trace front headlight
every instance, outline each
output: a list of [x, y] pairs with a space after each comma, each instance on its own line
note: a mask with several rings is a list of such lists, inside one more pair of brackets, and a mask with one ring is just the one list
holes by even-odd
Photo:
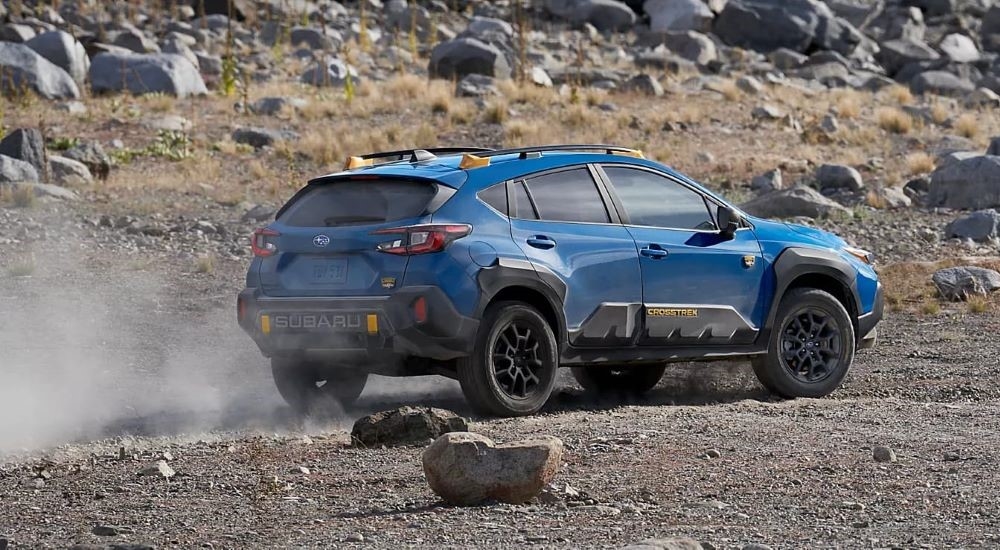
[[851, 247], [844, 247], [843, 250], [849, 254], [857, 258], [863, 262], [869, 265], [873, 265], [875, 261], [874, 253], [862, 249]]

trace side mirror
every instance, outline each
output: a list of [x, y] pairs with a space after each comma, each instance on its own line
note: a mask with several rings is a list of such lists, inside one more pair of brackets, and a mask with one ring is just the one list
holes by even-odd
[[726, 206], [720, 206], [718, 210], [718, 220], [721, 236], [727, 239], [732, 239], [741, 225], [743, 220], [741, 215], [733, 208]]

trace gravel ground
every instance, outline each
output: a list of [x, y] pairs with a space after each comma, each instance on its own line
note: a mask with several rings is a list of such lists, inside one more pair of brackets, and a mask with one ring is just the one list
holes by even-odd
[[[64, 548], [76, 543], [100, 544], [141, 543], [163, 548], [330, 547], [619, 547], [651, 537], [688, 536], [723, 549], [758, 543], [775, 548], [988, 548], [1000, 546], [1000, 482], [995, 475], [1000, 427], [1000, 322], [994, 313], [972, 315], [948, 306], [936, 316], [889, 312], [877, 349], [862, 353], [843, 388], [826, 400], [776, 401], [765, 394], [744, 364], [677, 366], [648, 399], [634, 403], [589, 402], [568, 382], [541, 415], [522, 419], [473, 419], [473, 429], [502, 442], [533, 435], [556, 435], [568, 448], [556, 486], [570, 485], [555, 502], [458, 508], [443, 505], [426, 487], [420, 465], [421, 448], [355, 449], [348, 446], [348, 429], [357, 416], [404, 404], [435, 405], [470, 415], [454, 382], [432, 378], [374, 381], [356, 408], [324, 421], [297, 419], [279, 402], [262, 359], [235, 326], [232, 304], [245, 259], [221, 257], [210, 273], [197, 273], [179, 240], [169, 253], [142, 255], [141, 237], [87, 224], [93, 213], [45, 207], [31, 214], [36, 225], [50, 228], [41, 236], [14, 211], [4, 210], [9, 236], [28, 226], [18, 245], [30, 244], [36, 265], [30, 277], [8, 277], [0, 290], [0, 343], [4, 364], [0, 374], [0, 532], [14, 548]], [[866, 222], [865, 241], [901, 243], [907, 237], [890, 233], [899, 223], [892, 213]], [[176, 477], [141, 474], [165, 455]], [[874, 461], [875, 446], [892, 448], [896, 462]], [[946, 217], [927, 213], [922, 225], [932, 226]], [[219, 242], [219, 250], [229, 250], [242, 236]], [[950, 245], [938, 244], [927, 253], [940, 254]], [[64, 221], [52, 229], [50, 214]]]

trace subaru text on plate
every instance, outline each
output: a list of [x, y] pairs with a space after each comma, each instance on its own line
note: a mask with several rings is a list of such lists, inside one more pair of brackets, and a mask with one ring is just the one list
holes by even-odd
[[841, 385], [858, 349], [874, 345], [884, 297], [869, 253], [849, 246], [835, 235], [807, 227], [750, 217], [690, 179], [627, 148], [603, 145], [574, 145], [501, 150], [462, 148], [401, 151], [349, 158], [345, 171], [312, 180], [278, 211], [275, 222], [253, 233], [254, 256], [238, 301], [238, 321], [270, 360], [276, 386], [289, 405], [304, 412], [334, 401], [347, 405], [359, 397], [370, 373], [402, 376], [436, 374], [457, 378], [471, 406], [484, 414], [523, 415], [538, 412], [552, 393], [558, 367], [570, 367], [583, 388], [594, 393], [645, 392], [657, 385], [668, 362], [749, 357], [760, 380], [770, 391], [785, 397], [826, 396]]

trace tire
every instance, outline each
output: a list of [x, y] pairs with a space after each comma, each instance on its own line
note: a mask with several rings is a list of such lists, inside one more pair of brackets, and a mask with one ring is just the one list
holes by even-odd
[[825, 397], [837, 389], [848, 373], [853, 361], [856, 343], [853, 323], [846, 309], [837, 299], [828, 293], [818, 289], [798, 288], [790, 291], [780, 302], [771, 334], [766, 356], [753, 359], [752, 364], [759, 381], [772, 393], [785, 398], [808, 397]]
[[629, 367], [599, 366], [575, 367], [571, 369], [575, 379], [584, 389], [588, 393], [601, 396], [619, 395], [626, 396], [635, 396], [645, 394], [651, 390], [659, 383], [666, 369], [666, 364], [659, 365], [638, 365]]
[[297, 412], [302, 414], [321, 413], [352, 405], [360, 397], [368, 378], [368, 373], [363, 371], [331, 368], [323, 363], [295, 357], [276, 357], [271, 359], [272, 373], [278, 391], [284, 400]]
[[555, 385], [558, 362], [558, 344], [552, 328], [541, 314], [529, 305], [518, 302], [500, 302], [489, 307], [485, 313], [471, 355], [458, 361], [457, 369], [458, 379], [469, 405], [478, 413], [485, 415], [508, 416], [525, 416], [539, 411], [549, 398]]

